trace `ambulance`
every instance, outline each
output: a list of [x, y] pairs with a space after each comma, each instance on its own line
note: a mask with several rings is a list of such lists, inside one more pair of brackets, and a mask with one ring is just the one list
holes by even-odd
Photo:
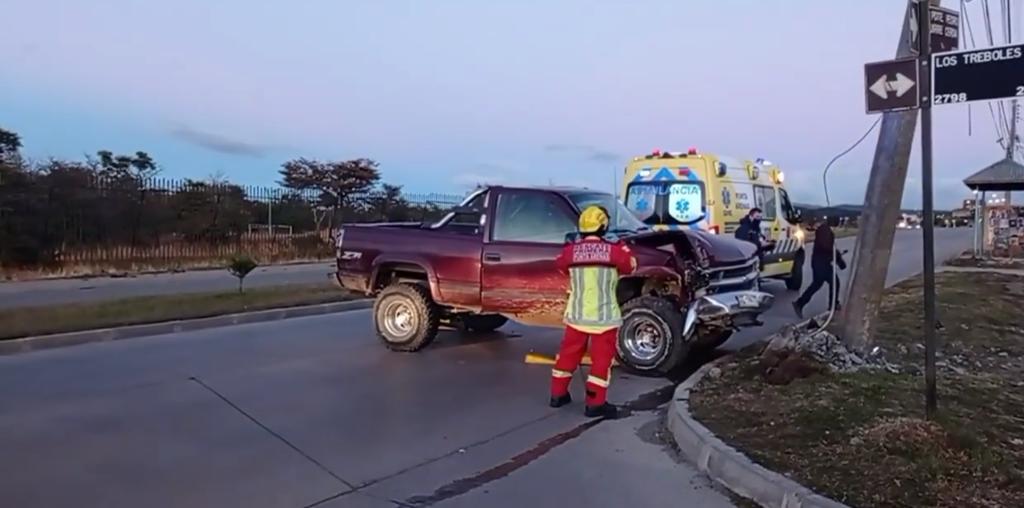
[[621, 197], [627, 208], [652, 229], [698, 229], [717, 234], [733, 235], [743, 217], [755, 206], [763, 211], [762, 234], [775, 245], [762, 256], [761, 279], [784, 280], [788, 289], [796, 291], [801, 287], [804, 257], [804, 231], [800, 226], [801, 218], [783, 185], [784, 173], [779, 167], [764, 159], [748, 160], [700, 152], [691, 147], [687, 153], [654, 151], [647, 155], [633, 158], [625, 168]]

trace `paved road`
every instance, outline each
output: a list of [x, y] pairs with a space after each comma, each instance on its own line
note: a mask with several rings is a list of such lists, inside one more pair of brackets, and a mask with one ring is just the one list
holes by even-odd
[[[82, 302], [150, 295], [178, 294], [194, 292], [225, 291], [237, 288], [237, 280], [225, 270], [204, 270], [188, 272], [146, 275], [121, 278], [104, 277], [83, 279], [62, 279], [0, 283], [0, 308]], [[326, 282], [333, 267], [330, 263], [308, 264], [260, 267], [247, 277], [246, 286], [251, 288], [280, 285]]]
[[[612, 399], [633, 404], [635, 416], [622, 421], [591, 423], [582, 418], [580, 402], [559, 411], [546, 408], [547, 368], [522, 364], [526, 351], [552, 351], [559, 331], [512, 326], [504, 333], [476, 339], [446, 331], [435, 345], [416, 355], [388, 353], [374, 341], [367, 311], [347, 313], [109, 343], [94, 344], [0, 358], [0, 505], [21, 507], [140, 506], [364, 507], [423, 506], [563, 507], [567, 505], [717, 507], [732, 506], [728, 498], [666, 449], [661, 437], [660, 407], [671, 393], [671, 382], [616, 374]], [[909, 276], [919, 269], [919, 242], [914, 233], [901, 233], [891, 277]], [[939, 255], [950, 255], [969, 244], [969, 234], [940, 231]], [[761, 334], [792, 319], [785, 294]], [[736, 345], [752, 340], [757, 334], [743, 333], [731, 341]]]

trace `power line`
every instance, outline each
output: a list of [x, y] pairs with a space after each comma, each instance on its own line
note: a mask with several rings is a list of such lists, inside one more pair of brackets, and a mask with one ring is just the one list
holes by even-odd
[[[969, 11], [966, 6], [966, 0], [961, 0], [961, 8], [965, 25], [970, 43], [970, 47], [964, 49], [972, 49], [977, 48], [977, 44], [970, 18]], [[1004, 133], [1004, 126], [1000, 124], [996, 116], [993, 104], [990, 101], [987, 105], [990, 111], [990, 115], [996, 132], [997, 138], [1001, 139], [1007, 137]], [[983, 7], [983, 9], [987, 14], [988, 10], [984, 8], [987, 4], [987, 0]]]
[[[966, 0], [960, 0], [960, 17], [964, 22], [966, 30], [971, 42], [972, 48], [974, 45], [974, 40], [973, 31], [970, 24], [966, 6]], [[973, 112], [972, 105], [968, 102], [967, 109], [968, 137], [973, 135]], [[964, 42], [965, 50], [968, 42], [965, 39]]]
[[[1004, 103], [999, 102], [997, 106], [999, 114], [998, 119], [994, 118], [996, 124], [997, 133], [1000, 139], [999, 143], [1001, 147], [1005, 149], [1007, 145], [1003, 143], [1008, 139], [1009, 124]], [[996, 45], [994, 39], [993, 20], [989, 0], [982, 0], [982, 7], [984, 18], [984, 25], [989, 47]]]

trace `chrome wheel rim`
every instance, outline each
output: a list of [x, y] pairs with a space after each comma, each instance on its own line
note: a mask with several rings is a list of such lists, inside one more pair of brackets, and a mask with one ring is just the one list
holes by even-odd
[[622, 347], [628, 355], [637, 361], [647, 363], [656, 360], [663, 352], [665, 341], [664, 333], [658, 323], [648, 317], [635, 317], [628, 325], [623, 336]]
[[402, 300], [395, 300], [388, 303], [384, 306], [382, 324], [385, 332], [388, 337], [400, 340], [412, 335], [416, 330], [418, 322], [418, 318], [414, 308], [410, 302]]

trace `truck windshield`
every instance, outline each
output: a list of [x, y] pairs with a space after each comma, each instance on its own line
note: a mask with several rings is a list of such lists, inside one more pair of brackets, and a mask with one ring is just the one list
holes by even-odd
[[696, 181], [666, 181], [652, 182], [636, 182], [629, 185], [626, 196], [626, 206], [641, 222], [654, 225], [667, 224], [690, 225], [705, 219], [706, 209], [703, 183]]
[[643, 231], [649, 228], [639, 220], [620, 202], [613, 196], [609, 194], [594, 192], [596, 193], [587, 193], [573, 194], [569, 196], [578, 209], [582, 211], [589, 206], [596, 205], [604, 207], [610, 215], [611, 223], [609, 229], [613, 232], [618, 232], [623, 233]]

